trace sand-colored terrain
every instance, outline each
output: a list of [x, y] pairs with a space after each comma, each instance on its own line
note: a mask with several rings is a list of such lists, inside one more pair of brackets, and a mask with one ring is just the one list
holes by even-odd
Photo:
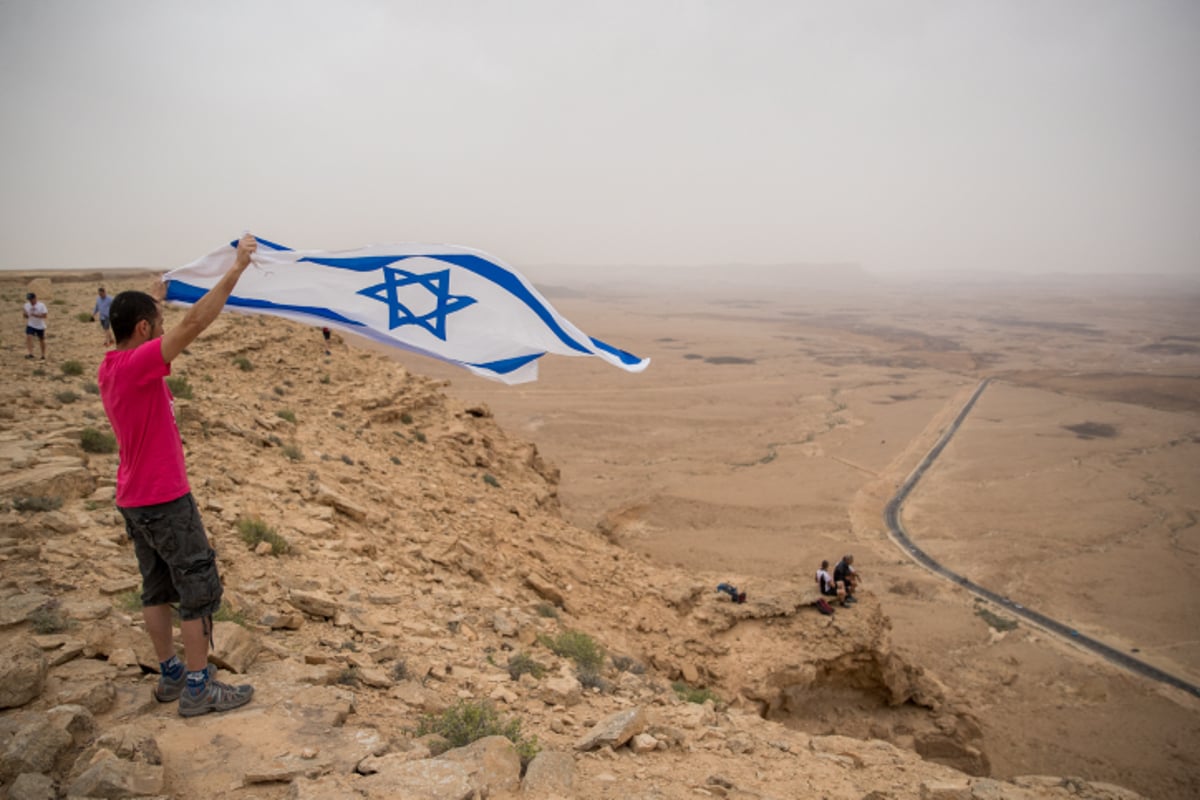
[[488, 402], [503, 425], [535, 441], [563, 471], [562, 496], [570, 520], [609, 531], [617, 541], [662, 563], [749, 575], [751, 593], [778, 578], [810, 575], [820, 560], [852, 551], [895, 624], [895, 639], [905, 651], [968, 694], [984, 723], [987, 748], [997, 775], [1042, 771], [1082, 774], [1132, 785], [1156, 796], [1191, 796], [1200, 788], [1194, 745], [1200, 738], [1197, 698], [1128, 673], [1023, 623], [1009, 633], [996, 632], [978, 612], [985, 605], [914, 564], [888, 540], [882, 520], [883, 507], [985, 375], [995, 378], [962, 428], [907, 503], [903, 519], [915, 542], [962, 575], [1192, 683], [1200, 683], [1200, 525], [1200, 294], [1065, 281], [1033, 286], [863, 286], [856, 290], [750, 296], [632, 290], [619, 297], [560, 297], [555, 306], [590, 333], [654, 360], [644, 375], [596, 375], [603, 368], [587, 360], [547, 360], [539, 384], [502, 388], [434, 366], [422, 369], [451, 379], [451, 393]]
[[[182, 405], [181, 427], [232, 599], [254, 619], [271, 659], [250, 670], [261, 691], [252, 712], [223, 727], [229, 746], [201, 770], [171, 772], [167, 782], [184, 787], [214, 771], [228, 796], [247, 796], [238, 781], [283, 750], [263, 734], [288, 724], [289, 697], [323, 664], [328, 682], [355, 663], [378, 672], [398, 642], [413, 664], [447, 666], [419, 692], [408, 682], [362, 687], [355, 723], [404, 741], [404, 725], [436, 703], [510, 685], [492, 657], [503, 643], [494, 615], [531, 611], [528, 564], [537, 563], [569, 597], [563, 617], [654, 667], [629, 698], [654, 698], [656, 682], [680, 677], [717, 688], [743, 713], [759, 708], [794, 731], [796, 747], [757, 727], [743, 750], [745, 717], [731, 717], [657, 761], [577, 758], [582, 797], [629, 796], [635, 786], [653, 786], [656, 797], [692, 796], [697, 775], [724, 772], [765, 796], [857, 797], [889, 785], [895, 797], [915, 797], [950, 773], [909, 757], [930, 739], [918, 726], [981, 725], [965, 739], [982, 747], [994, 776], [1071, 775], [1129, 786], [1148, 797], [1193, 798], [1200, 783], [1200, 700], [1126, 672], [1024, 623], [1004, 632], [1005, 615], [919, 567], [888, 539], [881, 514], [887, 502], [985, 376], [994, 380], [904, 509], [909, 534], [949, 568], [1190, 681], [1200, 681], [1194, 626], [1200, 571], [1200, 338], [1194, 324], [1197, 294], [1045, 288], [887, 286], [866, 282], [836, 291], [674, 294], [654, 288], [554, 297], [556, 306], [590, 334], [655, 360], [647, 372], [631, 376], [590, 359], [548, 359], [537, 384], [501, 387], [425, 359], [399, 357], [415, 373], [445, 379], [451, 399], [380, 357], [342, 346], [325, 359], [315, 330], [225, 315], [178, 367], [196, 386], [196, 401]], [[6, 362], [5, 439], [76, 457], [66, 432], [103, 421], [96, 398], [54, 399], [70, 383], [56, 370], [65, 356], [94, 365], [102, 352], [99, 330], [74, 318], [89, 307], [94, 276], [38, 286], [52, 309], [49, 365], [23, 361], [17, 281], [4, 287], [15, 321], [0, 343]], [[4, 562], [5, 592], [58, 591], [111, 607], [103, 582], [127, 582], [131, 568], [113, 512], [100, 499], [116, 457], [85, 461], [98, 490], [67, 506], [77, 532], [46, 532], [36, 515], [8, 514], [17, 535], [43, 543]], [[187, 763], [186, 746], [170, 713], [136, 705], [146, 682], [130, 649], [144, 643], [135, 619], [116, 611], [94, 624], [113, 640], [77, 662], [103, 673], [118, 698], [101, 723], [129, 716], [157, 725], [168, 765]], [[850, 551], [866, 577], [864, 602], [831, 621], [794, 602], [820, 560]], [[538, 698], [539, 687], [513, 684], [509, 699], [548, 746], [568, 751], [582, 724], [628, 701], [600, 693], [569, 714]], [[274, 630], [260, 615], [293, 613], [288, 592], [315, 587], [364, 614], [359, 629], [308, 615], [300, 631]], [[288, 559], [253, 556], [238, 541], [234, 520], [248, 511], [278, 521], [297, 545]], [[753, 599], [745, 608], [718, 602], [709, 587], [728, 576]], [[882, 685], [874, 674], [893, 647], [902, 661]], [[777, 678], [797, 681], [767, 703], [758, 693]], [[877, 772], [866, 752], [905, 750]], [[559, 521], [551, 491], [569, 522], [608, 537], [582, 535]], [[946, 697], [925, 705], [931, 680], [944, 683]], [[283, 784], [265, 784], [254, 796], [285, 797]], [[555, 480], [523, 440], [562, 470]], [[495, 493], [479, 479], [485, 469], [500, 477]], [[122, 275], [116, 289], [145, 283], [141, 276]], [[242, 355], [257, 364], [250, 374], [232, 365]], [[292, 424], [274, 414], [285, 405], [299, 416]], [[902, 691], [902, 706], [890, 707], [886, 691]], [[289, 748], [313, 746], [303, 729]], [[825, 745], [856, 757], [823, 758]], [[356, 516], [330, 508], [331, 492]], [[284, 443], [298, 447], [302, 460], [283, 456]], [[835, 732], [871, 742], [843, 744]]]

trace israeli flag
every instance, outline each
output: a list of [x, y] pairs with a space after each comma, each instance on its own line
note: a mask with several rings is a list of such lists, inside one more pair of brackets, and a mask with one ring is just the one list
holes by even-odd
[[[310, 325], [329, 327], [462, 366], [480, 376], [510, 384], [537, 380], [537, 360], [548, 353], [572, 356], [595, 356], [630, 372], [642, 372], [650, 359], [642, 359], [584, 334], [564, 317], [518, 272], [484, 252], [455, 246], [415, 244], [375, 245], [348, 251], [296, 251], [257, 237], [259, 248], [226, 304], [231, 310], [277, 316]], [[167, 302], [185, 305], [195, 303], [234, 265], [237, 241], [165, 275]]]

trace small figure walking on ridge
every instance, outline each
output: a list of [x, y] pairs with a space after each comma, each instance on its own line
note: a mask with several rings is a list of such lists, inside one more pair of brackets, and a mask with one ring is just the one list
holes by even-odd
[[99, 287], [98, 294], [92, 313], [92, 321], [98, 319], [105, 336], [105, 346], [110, 346], [114, 344], [114, 340], [111, 333], [110, 318], [110, 309], [113, 301], [112, 297], [108, 296], [104, 287]]
[[34, 359], [33, 342], [36, 337], [40, 343], [41, 360], [45, 360], [46, 354], [45, 333], [46, 333], [48, 310], [44, 303], [38, 301], [36, 293], [30, 291], [26, 297], [26, 302], [23, 308], [26, 325], [25, 329], [27, 349], [28, 353], [25, 359]]

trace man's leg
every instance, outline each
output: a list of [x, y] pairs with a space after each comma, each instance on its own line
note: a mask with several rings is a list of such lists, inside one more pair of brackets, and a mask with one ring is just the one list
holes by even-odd
[[183, 620], [181, 625], [187, 671], [196, 672], [206, 669], [208, 661], [209, 638], [205, 632], [205, 620], [201, 619]]
[[32, 334], [26, 333], [26, 342], [27, 346], [28, 358], [32, 359], [34, 357], [33, 346], [33, 340], [34, 338]]
[[46, 354], [46, 350], [45, 335], [43, 331], [43, 334], [38, 337], [40, 343], [41, 357], [44, 361]]
[[143, 607], [143, 617], [147, 631], [155, 649], [157, 659], [161, 662], [165, 662], [175, 655], [173, 639], [173, 630], [170, 605], [165, 604]]

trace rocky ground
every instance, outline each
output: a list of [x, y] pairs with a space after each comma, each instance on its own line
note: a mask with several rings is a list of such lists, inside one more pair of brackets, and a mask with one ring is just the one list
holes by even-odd
[[[449, 399], [439, 383], [408, 372], [386, 357], [335, 343], [328, 357], [318, 332], [276, 320], [226, 314], [174, 364], [176, 408], [196, 495], [219, 557], [226, 591], [213, 658], [225, 680], [255, 684], [255, 700], [243, 710], [186, 720], [150, 697], [158, 667], [137, 611], [137, 567], [112, 500], [117, 455], [85, 451], [84, 429], [108, 430], [93, 378], [104, 349], [98, 327], [75, 317], [91, 307], [97, 275], [32, 283], [51, 310], [48, 361], [26, 361], [18, 325], [0, 343], [0, 709], [0, 780], [10, 798], [163, 796], [253, 798], [431, 797], [1137, 798], [1119, 787], [1045, 775], [993, 781], [977, 721], [936, 677], [892, 651], [886, 608], [869, 592], [857, 606], [824, 618], [812, 608], [813, 586], [779, 581], [737, 606], [714, 587], [730, 577], [663, 568], [561, 518], [557, 504], [558, 474], [532, 446], [501, 431], [488, 409]], [[484, 705], [520, 725], [517, 742], [492, 736], [460, 749], [418, 729], [422, 722]], [[817, 728], [801, 731], [771, 721], [800, 704], [821, 708]], [[0, 282], [0, 299], [15, 309], [31, 281], [14, 275]], [[243, 534], [256, 521], [280, 538], [248, 543]], [[593, 643], [605, 653], [599, 668], [581, 668]], [[571, 641], [577, 658], [555, 654], [549, 644]], [[145, 279], [125, 277], [109, 290], [138, 287]]]

